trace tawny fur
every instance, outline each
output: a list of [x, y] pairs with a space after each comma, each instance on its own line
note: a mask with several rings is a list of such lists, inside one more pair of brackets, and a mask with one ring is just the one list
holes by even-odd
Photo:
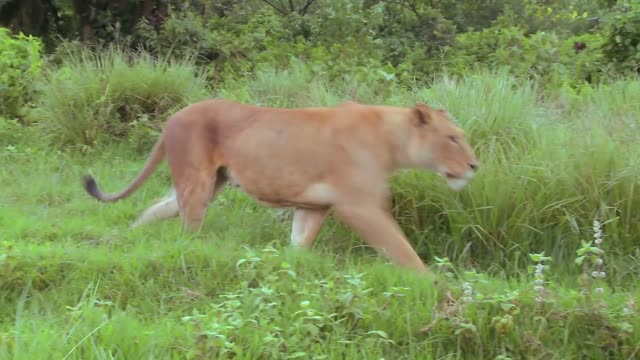
[[85, 188], [90, 195], [102, 201], [114, 202], [127, 197], [147, 179], [166, 155], [175, 191], [144, 212], [133, 226], [180, 215], [184, 226], [193, 230], [200, 230], [208, 206], [225, 184], [233, 184], [267, 207], [294, 208], [291, 243], [304, 248], [311, 247], [321, 226], [330, 210], [363, 237], [367, 243], [399, 265], [424, 273], [426, 267], [410, 245], [389, 211], [389, 193], [387, 179], [394, 171], [407, 168], [428, 169], [445, 176], [451, 188], [459, 191], [474, 176], [477, 165], [476, 157], [460, 129], [452, 124], [445, 111], [420, 104], [413, 107], [394, 107], [347, 102], [335, 107], [290, 109], [253, 106], [222, 99], [213, 99], [192, 104], [171, 116], [138, 177], [121, 193], [103, 195], [93, 177], [85, 176]]

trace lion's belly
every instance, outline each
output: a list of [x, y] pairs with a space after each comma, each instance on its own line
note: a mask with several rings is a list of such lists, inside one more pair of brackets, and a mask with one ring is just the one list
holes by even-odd
[[262, 174], [258, 172], [249, 171], [245, 172], [227, 168], [226, 174], [229, 185], [237, 188], [253, 197], [258, 201], [265, 205], [272, 207], [292, 207], [315, 208], [327, 206], [335, 201], [335, 191], [332, 186], [325, 182], [319, 181], [313, 181], [305, 175], [297, 176], [291, 174], [278, 176]]
[[333, 202], [333, 190], [326, 180], [332, 177], [331, 171], [336, 157], [334, 139], [331, 129], [313, 126], [297, 127], [273, 123], [256, 123], [250, 128], [223, 142], [222, 147], [224, 165], [227, 169], [229, 182], [260, 201], [280, 207], [301, 206], [321, 206]]

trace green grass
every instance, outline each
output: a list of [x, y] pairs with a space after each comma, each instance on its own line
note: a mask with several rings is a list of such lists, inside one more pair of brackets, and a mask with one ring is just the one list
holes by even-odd
[[[69, 359], [193, 358], [232, 357], [247, 359], [284, 358], [288, 355], [363, 358], [491, 358], [504, 353], [516, 358], [565, 359], [569, 356], [599, 358], [610, 348], [618, 358], [631, 358], [638, 350], [640, 318], [636, 312], [624, 313], [628, 296], [640, 296], [637, 286], [606, 293], [606, 306], [580, 298], [577, 286], [567, 288], [551, 283], [549, 302], [540, 308], [535, 304], [531, 277], [508, 280], [462, 273], [461, 278], [472, 282], [476, 300], [469, 305], [448, 304], [447, 290], [456, 301], [461, 298], [460, 280], [438, 275], [439, 284], [398, 269], [375, 255], [340, 225], [330, 220], [312, 252], [297, 252], [287, 247], [288, 224], [273, 211], [257, 206], [245, 196], [229, 188], [211, 208], [202, 234], [191, 237], [180, 234], [177, 220], [129, 231], [128, 224], [152, 199], [166, 191], [167, 177], [166, 167], [127, 202], [105, 205], [96, 202], [83, 193], [79, 179], [87, 167], [102, 175], [105, 188], [114, 188], [138, 168], [140, 160], [121, 146], [108, 147], [103, 154], [89, 157], [51, 153], [29, 154], [19, 145], [15, 151], [3, 153], [2, 182], [9, 185], [2, 194], [1, 233], [3, 241], [0, 266], [0, 359]], [[421, 332], [437, 316], [429, 331]]]
[[[433, 277], [420, 277], [387, 263], [342, 224], [329, 218], [311, 252], [296, 251], [288, 247], [290, 218], [260, 206], [243, 194], [227, 188], [210, 208], [201, 234], [182, 235], [177, 218], [134, 230], [127, 228], [137, 215], [168, 190], [169, 176], [165, 165], [131, 198], [114, 204], [100, 204], [84, 193], [80, 179], [87, 172], [96, 175], [106, 192], [121, 188], [137, 173], [147, 155], [155, 134], [126, 116], [119, 119], [129, 135], [103, 136], [112, 114], [97, 118], [79, 116], [102, 111], [104, 102], [73, 103], [73, 98], [88, 99], [90, 95], [59, 91], [59, 99], [45, 92], [36, 102], [32, 128], [0, 119], [0, 184], [0, 359], [131, 359], [236, 358], [245, 359], [298, 358], [473, 359], [632, 359], [640, 356], [640, 316], [634, 302], [639, 298], [640, 223], [638, 181], [640, 174], [639, 89], [637, 79], [622, 80], [610, 85], [573, 92], [542, 93], [534, 83], [518, 83], [503, 73], [481, 73], [459, 79], [441, 78], [428, 88], [402, 89], [390, 84], [382, 93], [380, 84], [327, 81], [300, 65], [284, 70], [266, 68], [245, 79], [226, 83], [212, 94], [251, 103], [282, 106], [333, 105], [356, 94], [360, 101], [402, 105], [423, 101], [447, 108], [463, 126], [481, 161], [481, 171], [468, 189], [455, 194], [434, 174], [408, 170], [393, 177], [394, 213], [423, 259], [440, 271]], [[157, 79], [156, 93], [147, 95], [150, 102], [175, 84], [188, 84], [194, 72], [188, 69], [172, 78], [142, 55], [136, 63], [111, 62], [127, 78], [109, 77], [110, 88], [109, 109], [127, 103], [132, 86], [140, 86], [130, 68], [138, 68], [145, 79]], [[604, 224], [604, 281], [591, 287], [603, 287], [604, 295], [580, 295], [582, 267], [574, 263], [582, 241], [593, 240], [592, 222], [597, 216]], [[530, 254], [543, 252], [553, 258], [545, 275], [546, 296], [537, 303]], [[101, 141], [78, 137], [72, 121], [52, 128], [61, 109], [76, 117]], [[71, 85], [95, 76], [96, 58], [69, 63], [86, 78], [67, 77]], [[462, 282], [473, 286], [472, 302], [463, 302]], [[160, 112], [152, 109], [150, 121], [160, 125], [169, 106]], [[43, 86], [57, 89], [60, 84], [54, 75]], [[188, 87], [178, 87], [177, 93], [192, 94]], [[57, 144], [40, 141], [48, 135]], [[205, 87], [194, 84], [194, 95]], [[120, 59], [113, 52], [106, 59]]]

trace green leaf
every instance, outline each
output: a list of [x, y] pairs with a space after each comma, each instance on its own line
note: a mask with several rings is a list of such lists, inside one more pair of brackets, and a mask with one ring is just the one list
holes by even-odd
[[371, 334], [375, 334], [385, 339], [389, 339], [388, 335], [385, 331], [381, 330], [374, 330], [367, 332], [367, 335]]

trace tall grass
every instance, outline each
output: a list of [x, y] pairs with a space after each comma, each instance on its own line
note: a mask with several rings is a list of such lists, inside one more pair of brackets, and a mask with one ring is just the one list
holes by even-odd
[[[393, 178], [395, 214], [425, 259], [431, 259], [434, 254], [445, 254], [458, 261], [505, 273], [524, 267], [528, 252], [545, 251], [559, 260], [553, 263], [570, 271], [576, 249], [585, 238], [584, 232], [596, 217], [604, 222], [613, 248], [610, 254], [620, 260], [611, 263], [613, 273], [624, 277], [639, 257], [640, 229], [640, 213], [634, 211], [640, 204], [637, 180], [640, 176], [640, 132], [636, 131], [640, 110], [636, 97], [640, 99], [640, 90], [635, 79], [623, 80], [597, 88], [584, 88], [581, 94], [544, 94], [533, 81], [519, 82], [502, 71], [483, 72], [459, 78], [441, 76], [430, 86], [411, 89], [393, 88], [391, 96], [383, 97], [376, 93], [361, 93], [358, 101], [408, 106], [421, 101], [446, 108], [465, 130], [479, 157], [482, 169], [469, 188], [459, 193], [452, 193], [439, 178], [424, 172], [406, 171]], [[363, 85], [337, 81], [327, 82], [304, 66], [281, 70], [269, 68], [219, 91], [221, 95], [242, 101], [275, 106], [302, 106], [333, 105], [352, 97], [354, 88], [367, 88]]]
[[85, 51], [65, 57], [66, 61], [61, 66], [49, 70], [29, 118], [31, 122], [37, 124], [53, 146], [95, 146], [102, 140], [123, 139], [130, 135], [133, 129], [141, 125], [147, 129], [158, 129], [168, 115], [187, 104], [210, 96], [203, 72], [194, 66], [191, 61], [166, 61], [152, 58], [149, 54], [142, 52], [124, 52], [113, 46], [97, 53]]

